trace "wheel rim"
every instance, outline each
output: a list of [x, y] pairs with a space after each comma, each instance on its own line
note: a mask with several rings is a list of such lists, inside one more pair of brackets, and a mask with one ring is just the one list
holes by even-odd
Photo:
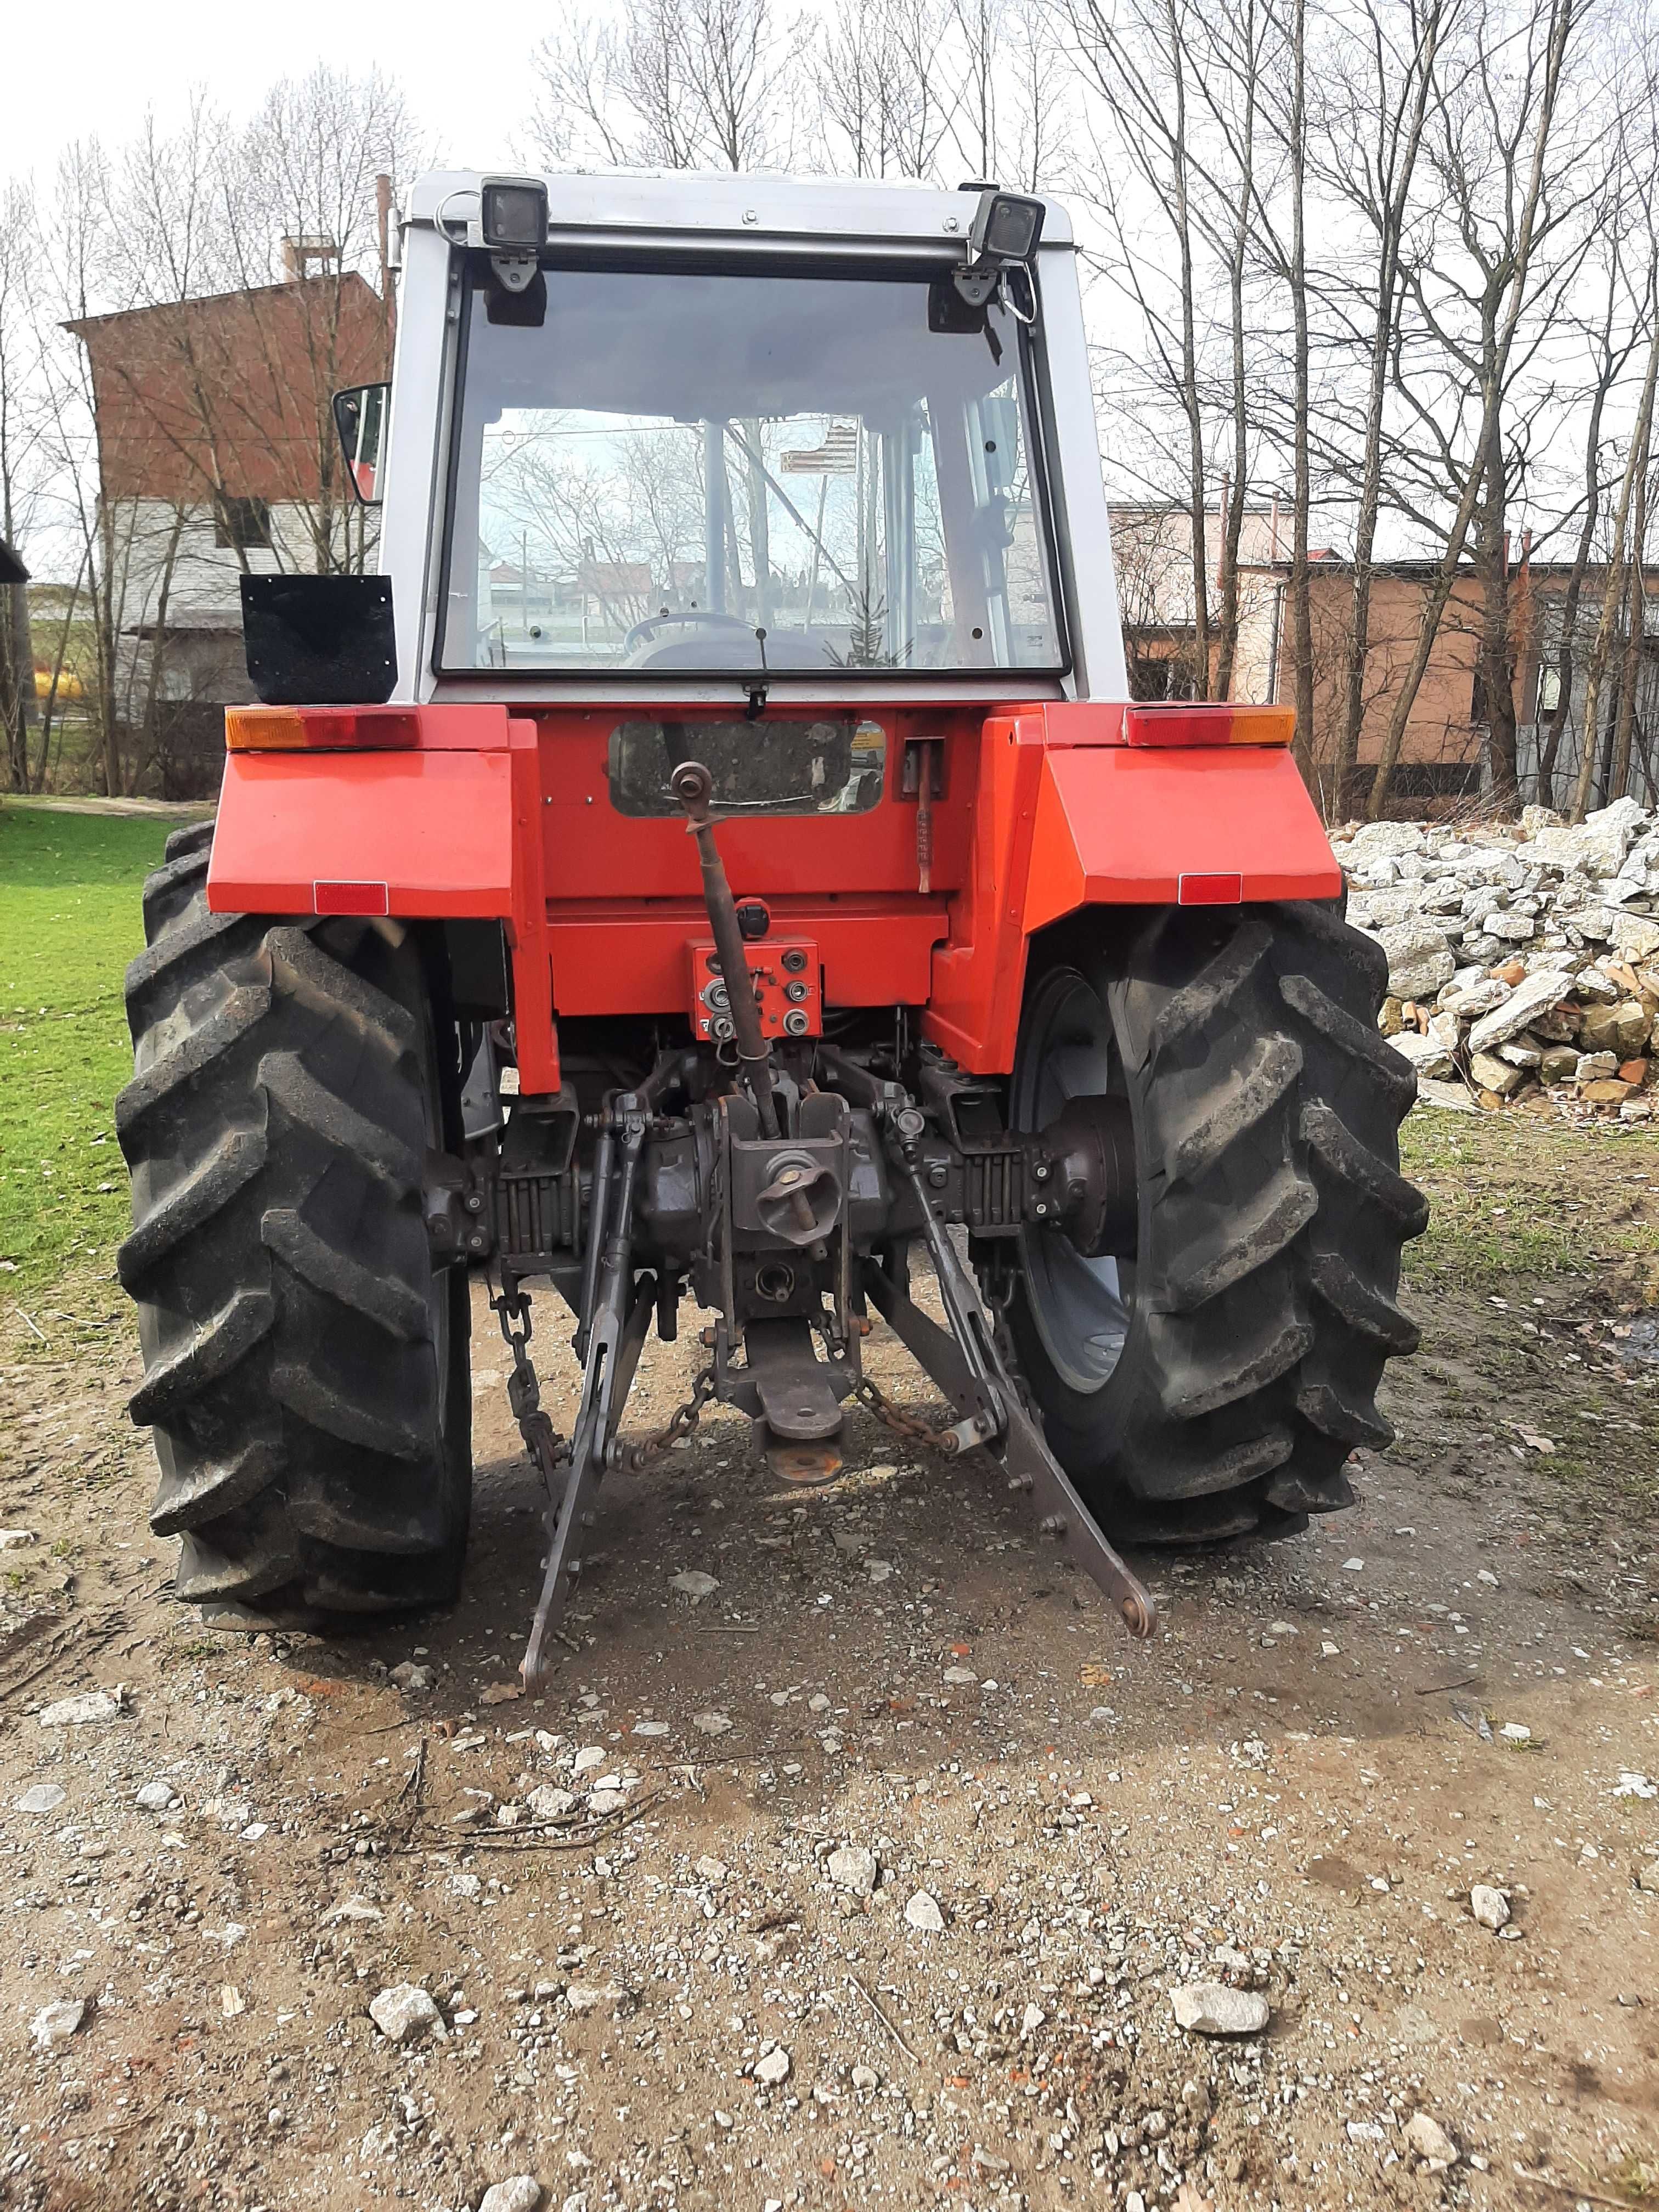
[[[1049, 1360], [1064, 1383], [1080, 1395], [1092, 1395], [1104, 1387], [1119, 1363], [1132, 1321], [1135, 1270], [1133, 1261], [1109, 1256], [1091, 1259], [1079, 1253], [1062, 1229], [1029, 1227], [1019, 1235], [1019, 1252], [1029, 1309]], [[1013, 1127], [1023, 1133], [1048, 1127], [1071, 1099], [1127, 1095], [1109, 1008], [1097, 989], [1078, 971], [1060, 969], [1044, 980], [1031, 1002], [1022, 1030], [1012, 1085]]]

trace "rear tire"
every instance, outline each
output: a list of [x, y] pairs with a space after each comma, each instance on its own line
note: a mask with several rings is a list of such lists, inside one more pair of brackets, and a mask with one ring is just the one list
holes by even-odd
[[134, 1229], [118, 1255], [120, 1278], [137, 1302], [146, 1373], [130, 1407], [135, 1422], [152, 1425], [161, 1476], [150, 1525], [182, 1540], [176, 1592], [232, 1625], [321, 1626], [452, 1600], [464, 1559], [471, 1492], [470, 1309], [465, 1269], [433, 1270], [422, 1207], [423, 1153], [454, 1131], [455, 1086], [416, 937], [401, 925], [211, 915], [204, 900], [211, 824], [176, 832], [143, 892], [148, 950], [131, 963], [125, 988], [136, 1073], [117, 1102], [117, 1130], [131, 1171]]
[[1283, 1534], [1353, 1500], [1343, 1466], [1356, 1445], [1383, 1446], [1393, 1436], [1374, 1399], [1386, 1359], [1416, 1349], [1419, 1332], [1395, 1304], [1401, 1245], [1426, 1224], [1425, 1201], [1398, 1173], [1397, 1127], [1415, 1096], [1415, 1074], [1376, 1030], [1387, 969], [1379, 948], [1344, 923], [1335, 905], [1286, 904], [1226, 911], [1163, 910], [1127, 927], [1097, 912], [1054, 935], [1033, 961], [1011, 1096], [1016, 1125], [1037, 1127], [1053, 1110], [1054, 1081], [1043, 1100], [1033, 1051], [1060, 1052], [1099, 1089], [1127, 1092], [1134, 1133], [1139, 1210], [1133, 1257], [1123, 1261], [1121, 1309], [1076, 1272], [1084, 1266], [1055, 1229], [1024, 1231], [1006, 1309], [1017, 1364], [1055, 1453], [1105, 1527], [1131, 1539], [1200, 1543], [1258, 1531]]

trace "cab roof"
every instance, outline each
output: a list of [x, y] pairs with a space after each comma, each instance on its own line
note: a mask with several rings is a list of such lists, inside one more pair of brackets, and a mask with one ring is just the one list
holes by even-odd
[[[876, 244], [923, 244], [944, 249], [965, 242], [976, 200], [973, 192], [941, 190], [909, 181], [804, 178], [778, 173], [604, 170], [541, 173], [549, 192], [550, 235], [617, 233], [661, 234], [695, 231], [713, 238], [865, 240]], [[431, 171], [413, 185], [407, 214], [416, 225], [437, 225], [441, 216], [459, 234], [476, 207], [482, 179], [505, 172]], [[1040, 251], [1073, 245], [1070, 217], [1063, 204], [1047, 197]]]

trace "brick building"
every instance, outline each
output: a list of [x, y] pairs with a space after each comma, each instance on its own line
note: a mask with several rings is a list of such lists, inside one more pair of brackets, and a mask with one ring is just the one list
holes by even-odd
[[[1310, 597], [1314, 665], [1313, 777], [1322, 804], [1333, 818], [1363, 810], [1405, 672], [1415, 650], [1432, 563], [1396, 561], [1373, 568], [1357, 769], [1344, 793], [1334, 791], [1334, 763], [1344, 720], [1355, 576], [1351, 562], [1322, 550], [1311, 556]], [[1559, 805], [1571, 794], [1582, 756], [1585, 678], [1607, 582], [1604, 567], [1586, 570], [1572, 628], [1570, 692], [1559, 733], [1554, 732], [1571, 564], [1521, 559], [1507, 577], [1509, 635], [1519, 780], [1524, 801], [1540, 797], [1540, 764], [1553, 752], [1549, 797]], [[1485, 607], [1482, 581], [1471, 565], [1455, 580], [1407, 724], [1392, 789], [1395, 812], [1443, 811], [1490, 789], [1489, 715], [1478, 662]], [[1110, 514], [1132, 691], [1140, 698], [1191, 697], [1198, 688], [1189, 513], [1169, 505], [1117, 503]], [[1292, 702], [1296, 674], [1288, 591], [1287, 520], [1277, 507], [1245, 509], [1240, 524], [1239, 629], [1229, 696], [1243, 701]], [[1631, 657], [1622, 615], [1600, 690], [1593, 805], [1617, 794], [1608, 789], [1621, 692], [1633, 657], [1635, 699], [1629, 791], [1646, 805], [1659, 802], [1659, 574], [1643, 576], [1644, 604], [1651, 609]], [[1217, 511], [1206, 516], [1212, 630], [1219, 613], [1216, 576], [1224, 518]], [[1218, 671], [1214, 635], [1208, 649], [1212, 690]]]
[[85, 319], [67, 326], [87, 349], [95, 416], [100, 483], [99, 558], [110, 627], [122, 641], [117, 690], [125, 719], [171, 722], [191, 746], [219, 744], [218, 706], [250, 696], [241, 656], [239, 579], [243, 570], [318, 572], [374, 565], [368, 513], [354, 501], [331, 421], [332, 393], [388, 375], [390, 335], [386, 302], [357, 272], [305, 274], [308, 261], [330, 258], [333, 248], [306, 240], [284, 242], [289, 279], [278, 284]]
[[[1358, 771], [1346, 792], [1336, 793], [1332, 772], [1343, 714], [1348, 641], [1352, 633], [1353, 574], [1351, 563], [1327, 555], [1315, 562], [1310, 581], [1315, 684], [1314, 773], [1328, 810], [1335, 817], [1363, 810], [1405, 672], [1414, 653], [1433, 564], [1408, 562], [1383, 564], [1372, 573]], [[1392, 786], [1392, 811], [1418, 814], [1479, 797], [1491, 788], [1490, 717], [1480, 664], [1485, 600], [1482, 579], [1469, 567], [1455, 580], [1410, 713]], [[1560, 690], [1559, 669], [1571, 564], [1528, 561], [1516, 564], [1507, 580], [1509, 647], [1519, 784], [1523, 802], [1539, 798], [1540, 759], [1548, 750]], [[1644, 605], [1650, 609], [1635, 653], [1635, 702], [1629, 791], [1645, 805], [1659, 801], [1659, 575], [1644, 577]], [[1571, 794], [1581, 762], [1586, 672], [1599, 623], [1607, 574], [1594, 564], [1584, 574], [1573, 629], [1570, 694], [1554, 750], [1549, 799], [1558, 805]], [[1599, 737], [1590, 805], [1620, 795], [1608, 788], [1614, 732], [1625, 679], [1626, 631], [1621, 618], [1597, 698]], [[1288, 704], [1295, 693], [1285, 563], [1274, 564], [1278, 631], [1271, 696]]]

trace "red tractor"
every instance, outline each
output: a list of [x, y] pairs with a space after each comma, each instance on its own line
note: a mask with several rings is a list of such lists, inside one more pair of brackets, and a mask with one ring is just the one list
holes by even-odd
[[[120, 1256], [147, 1361], [133, 1418], [154, 1426], [161, 1474], [152, 1526], [182, 1539], [178, 1595], [231, 1625], [332, 1624], [453, 1598], [465, 1550], [470, 1495], [469, 1267], [484, 1264], [514, 1358], [513, 1407], [550, 1489], [547, 1573], [525, 1671], [538, 1680], [610, 1468], [647, 1463], [619, 1427], [647, 1334], [672, 1338], [684, 1296], [714, 1316], [688, 1421], [709, 1397], [741, 1407], [781, 1475], [831, 1479], [872, 1312], [884, 1316], [950, 1401], [945, 1447], [993, 1454], [1139, 1634], [1154, 1608], [1113, 1546], [1280, 1534], [1349, 1503], [1348, 1455], [1389, 1437], [1374, 1400], [1384, 1361], [1417, 1341], [1395, 1299], [1401, 1247], [1425, 1216], [1396, 1158], [1413, 1075], [1376, 1032], [1384, 961], [1342, 918], [1342, 882], [1273, 706], [1129, 703], [1073, 247], [1061, 209], [1015, 194], [688, 176], [521, 179], [440, 173], [416, 188], [404, 237], [396, 380], [336, 402], [355, 489], [382, 504], [381, 575], [243, 580], [248, 665], [263, 705], [231, 708], [217, 823], [180, 832], [144, 894], [148, 945], [127, 979], [137, 1073], [118, 1105], [136, 1222]], [[574, 1437], [552, 1435], [528, 1354], [532, 1279], [567, 1302], [582, 1381]], [[912, 1299], [919, 1256], [938, 1297]]]

